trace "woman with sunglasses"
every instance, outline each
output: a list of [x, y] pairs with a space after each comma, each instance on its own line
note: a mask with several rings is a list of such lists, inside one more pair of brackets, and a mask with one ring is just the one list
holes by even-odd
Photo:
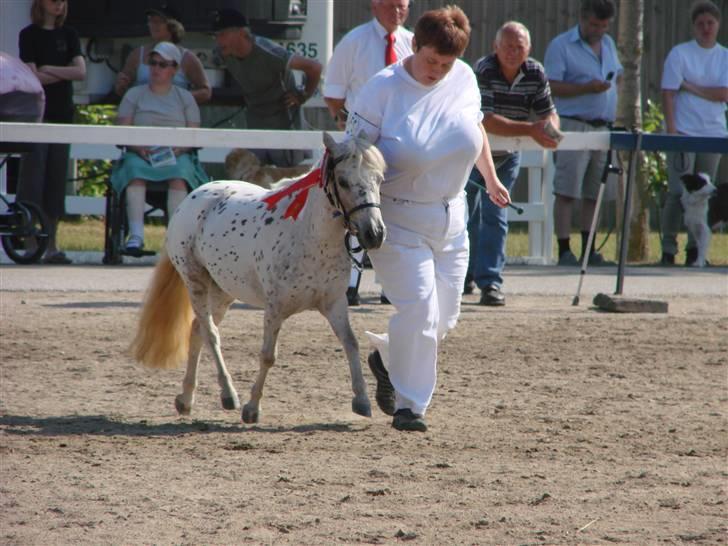
[[[142, 255], [144, 244], [144, 213], [147, 184], [162, 185], [167, 192], [167, 213], [170, 217], [190, 190], [209, 180], [195, 154], [190, 148], [167, 147], [129, 146], [119, 161], [115, 163], [111, 177], [112, 186], [117, 193], [126, 192], [127, 215], [129, 224], [129, 236], [126, 243], [125, 254], [138, 257]], [[126, 92], [119, 107], [117, 124], [124, 125], [167, 127], [200, 127], [200, 110], [191, 93], [175, 85], [174, 80], [183, 56], [175, 44], [168, 42], [160, 42], [154, 47], [149, 56], [150, 79], [148, 84], [134, 87]]]
[[195, 54], [179, 45], [185, 32], [184, 27], [175, 11], [167, 6], [146, 10], [147, 23], [152, 43], [136, 47], [127, 57], [124, 65], [117, 77], [114, 88], [116, 94], [121, 98], [130, 87], [148, 83], [150, 78], [150, 69], [148, 62], [155, 45], [161, 42], [170, 42], [177, 45], [180, 50], [181, 56], [180, 68], [175, 75], [173, 83], [182, 88], [190, 91], [198, 104], [204, 103], [210, 100], [212, 94], [210, 85], [201, 62]]
[[[66, 0], [33, 0], [30, 12], [32, 24], [21, 30], [19, 37], [19, 54], [21, 59], [33, 72], [42, 84], [46, 99], [43, 121], [47, 123], [72, 123], [74, 112], [72, 81], [86, 79], [85, 61], [81, 53], [80, 40], [75, 30], [64, 25], [68, 9]], [[19, 183], [16, 198], [20, 201], [35, 203], [46, 214], [49, 224], [49, 244], [42, 262], [53, 264], [68, 264], [72, 262], [58, 248], [56, 239], [58, 223], [65, 211], [65, 193], [69, 151], [69, 144], [49, 144], [40, 143], [32, 145], [32, 150], [22, 159]]]

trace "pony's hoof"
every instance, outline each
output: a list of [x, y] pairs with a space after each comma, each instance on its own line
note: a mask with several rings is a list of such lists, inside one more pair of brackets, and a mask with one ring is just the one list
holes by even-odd
[[259, 418], [259, 414], [258, 409], [247, 404], [243, 408], [242, 415], [242, 419], [244, 423], [249, 424], [257, 423]]
[[175, 408], [179, 415], [190, 415], [191, 411], [191, 407], [185, 406], [182, 400], [182, 395], [178, 395], [175, 399]]
[[361, 402], [354, 399], [352, 401], [352, 410], [355, 414], [366, 417], [371, 417], [372, 415], [370, 402], [368, 400]]
[[231, 396], [229, 397], [221, 397], [222, 407], [226, 410], [237, 410], [240, 408], [240, 404], [239, 400], [237, 396]]

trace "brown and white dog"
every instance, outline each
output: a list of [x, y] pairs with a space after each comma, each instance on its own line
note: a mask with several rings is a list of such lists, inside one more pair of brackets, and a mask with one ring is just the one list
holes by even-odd
[[698, 254], [696, 260], [692, 265], [703, 268], [707, 263], [707, 257], [711, 236], [711, 229], [708, 223], [708, 217], [709, 201], [716, 188], [711, 182], [709, 176], [703, 172], [694, 174], [685, 174], [680, 177], [685, 189], [680, 198], [684, 211], [684, 221], [688, 230], [696, 241]]
[[238, 148], [233, 150], [226, 156], [225, 163], [225, 169], [228, 177], [232, 180], [240, 180], [255, 184], [264, 188], [269, 189], [277, 182], [285, 178], [294, 178], [306, 173], [311, 169], [311, 165], [288, 167], [262, 166], [255, 154], [246, 149], [242, 149]]

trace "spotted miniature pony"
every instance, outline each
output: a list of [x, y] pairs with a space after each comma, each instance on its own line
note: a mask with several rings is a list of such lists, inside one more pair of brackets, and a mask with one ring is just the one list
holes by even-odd
[[182, 393], [174, 401], [179, 414], [190, 414], [194, 403], [199, 355], [204, 340], [214, 355], [223, 408], [231, 410], [241, 406], [222, 357], [218, 327], [231, 303], [236, 299], [264, 309], [264, 328], [259, 372], [241, 416], [245, 423], [257, 423], [265, 378], [276, 358], [278, 334], [286, 317], [313, 308], [325, 316], [345, 349], [349, 364], [353, 390], [352, 411], [370, 417], [371, 409], [361, 368], [358, 345], [348, 319], [346, 289], [351, 265], [345, 242], [346, 231], [356, 235], [366, 249], [379, 248], [386, 234], [379, 207], [379, 188], [386, 164], [378, 150], [364, 140], [351, 139], [339, 145], [325, 132], [326, 153], [320, 167], [303, 176], [268, 190], [240, 181], [222, 181], [205, 184], [189, 194], [173, 215], [167, 231], [166, 254], [161, 256], [148, 289], [131, 349], [135, 360], [152, 368], [176, 368], [186, 357], [187, 361]]

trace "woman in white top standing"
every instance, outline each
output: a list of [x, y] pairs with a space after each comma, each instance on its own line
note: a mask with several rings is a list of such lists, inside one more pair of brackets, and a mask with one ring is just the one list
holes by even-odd
[[380, 149], [387, 163], [385, 179], [381, 187], [382, 213], [387, 229], [384, 246], [369, 253], [377, 276], [396, 311], [390, 320], [387, 334], [368, 334], [376, 349], [369, 356], [369, 365], [377, 380], [377, 402], [381, 410], [394, 417], [392, 424], [398, 430], [426, 431], [424, 416], [435, 388], [438, 343], [456, 323], [460, 309], [461, 293], [468, 262], [467, 208], [464, 193], [469, 171], [475, 163], [483, 175], [491, 200], [502, 208], [510, 202], [509, 192], [498, 180], [481, 120], [479, 88], [471, 68], [459, 59], [468, 44], [470, 33], [469, 20], [459, 7], [450, 6], [425, 12], [415, 25], [412, 55], [380, 71], [362, 87], [347, 123], [348, 134], [366, 137]]
[[[728, 96], [728, 49], [717, 42], [721, 14], [716, 5], [708, 0], [703, 0], [692, 4], [691, 17], [695, 39], [675, 46], [670, 52], [665, 61], [661, 85], [666, 129], [667, 133], [693, 136], [728, 137], [725, 113]], [[682, 174], [704, 172], [714, 181], [722, 154], [686, 152], [673, 152], [668, 154], [668, 189], [662, 213], [662, 265], [674, 265], [677, 252], [677, 234], [680, 230], [683, 216], [680, 198], [683, 191], [681, 180]], [[685, 265], [691, 265], [698, 258], [697, 243], [688, 232]]]

